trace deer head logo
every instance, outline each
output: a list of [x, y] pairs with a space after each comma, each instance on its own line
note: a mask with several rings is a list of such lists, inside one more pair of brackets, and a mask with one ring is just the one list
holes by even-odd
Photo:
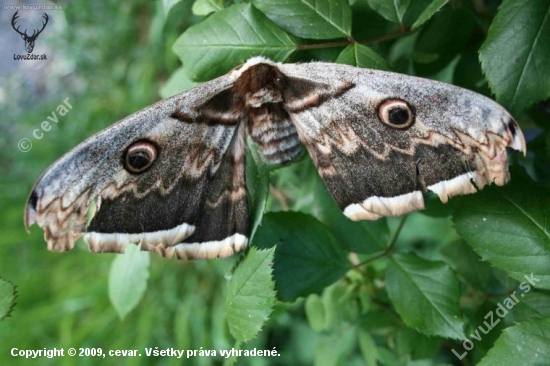
[[39, 31], [36, 28], [31, 36], [29, 36], [26, 29], [23, 33], [19, 31], [19, 25], [16, 29], [16, 20], [19, 16], [17, 10], [12, 19], [11, 23], [14, 30], [19, 33], [25, 42], [25, 47], [28, 54], [32, 53], [36, 40], [39, 34], [43, 31], [47, 24], [49, 19], [48, 14], [44, 13], [45, 22], [43, 22], [42, 30], [41, 28]]

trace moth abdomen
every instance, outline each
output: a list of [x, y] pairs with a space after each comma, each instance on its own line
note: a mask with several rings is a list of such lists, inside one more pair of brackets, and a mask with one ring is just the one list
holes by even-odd
[[295, 127], [285, 109], [279, 102], [275, 104], [269, 104], [260, 108], [250, 109], [249, 116], [248, 132], [253, 141], [258, 145], [259, 152], [264, 160], [271, 164], [283, 164], [294, 160], [302, 153], [302, 146]]
[[243, 100], [247, 116], [247, 131], [251, 138], [258, 146], [258, 150], [264, 160], [271, 164], [282, 164], [292, 161], [302, 153], [302, 146], [295, 127], [285, 107], [283, 95], [287, 83], [286, 76], [274, 65], [267, 63], [259, 63], [250, 66], [242, 71], [236, 80], [233, 93]]

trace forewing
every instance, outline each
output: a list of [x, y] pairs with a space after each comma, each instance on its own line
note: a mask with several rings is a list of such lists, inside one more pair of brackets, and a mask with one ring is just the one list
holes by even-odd
[[[232, 84], [227, 77], [223, 77], [158, 103], [136, 113], [85, 141], [63, 157], [48, 169], [36, 184], [28, 202], [25, 221], [28, 226], [35, 222], [45, 230], [49, 250], [62, 251], [71, 249], [76, 238], [83, 235], [92, 252], [121, 252], [127, 243], [139, 244], [143, 250], [155, 251], [167, 258], [175, 254], [180, 258], [209, 258], [230, 255], [246, 246], [248, 230], [247, 198], [244, 171], [244, 127], [240, 123], [241, 115], [231, 106], [231, 100], [223, 100]], [[156, 150], [156, 157], [150, 168], [140, 173], [128, 171], [126, 157], [130, 148], [144, 142]], [[96, 202], [96, 208], [88, 227], [86, 214], [92, 202]]]
[[[504, 108], [488, 98], [458, 87], [434, 81], [398, 74], [333, 64], [310, 63], [297, 65], [280, 65], [281, 71], [288, 77], [289, 83], [285, 104], [301, 140], [306, 147], [327, 187], [346, 215], [354, 220], [375, 219], [386, 216], [395, 216], [424, 208], [423, 193], [428, 190], [435, 192], [444, 203], [452, 196], [476, 192], [475, 184], [479, 188], [491, 183], [504, 184], [509, 180], [506, 146], [525, 152], [525, 141], [517, 124]], [[381, 117], [384, 107], [404, 102], [414, 117], [411, 124], [393, 125]], [[302, 84], [310, 85], [307, 93], [295, 92], [302, 89]], [[326, 90], [332, 90], [331, 95], [326, 95]], [[315, 97], [324, 93], [324, 98]]]

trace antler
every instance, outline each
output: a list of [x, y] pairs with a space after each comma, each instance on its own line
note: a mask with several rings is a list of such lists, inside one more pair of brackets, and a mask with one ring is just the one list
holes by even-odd
[[49, 19], [48, 15], [45, 12], [43, 18], [45, 18], [45, 22], [43, 22], [43, 26], [41, 30], [39, 31], [38, 32], [36, 35], [33, 33], [33, 37], [36, 37], [37, 36], [43, 31], [47, 24]]
[[12, 18], [12, 22], [11, 23], [14, 30], [21, 35], [25, 35], [26, 37], [26, 30], [25, 33], [21, 33], [19, 30], [19, 27], [15, 28], [15, 24], [16, 20], [19, 16], [18, 15], [18, 11], [16, 11], [16, 12]]
[[12, 26], [20, 35], [25, 36], [30, 39], [36, 38], [39, 34], [43, 31], [47, 24], [49, 19], [48, 15], [44, 12], [43, 18], [45, 18], [45, 22], [43, 22], [43, 26], [41, 30], [37, 32], [37, 30], [34, 30], [32, 35], [31, 36], [27, 35], [26, 31], [23, 33], [19, 31], [19, 27], [15, 28], [15, 24], [16, 20], [19, 16], [18, 15], [18, 11], [16, 11], [16, 12], [12, 18], [12, 23], [11, 21]]

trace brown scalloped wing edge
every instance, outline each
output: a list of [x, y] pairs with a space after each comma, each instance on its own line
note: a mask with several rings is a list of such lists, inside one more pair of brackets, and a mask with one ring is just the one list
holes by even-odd
[[[482, 168], [437, 183], [424, 188], [437, 194], [443, 203], [447, 203], [450, 197], [475, 193], [486, 185], [494, 183], [499, 186], [506, 184], [510, 179], [508, 168], [508, 161], [506, 148], [510, 147], [526, 154], [526, 144], [523, 134], [512, 118], [508, 124], [504, 135], [489, 133], [485, 135], [487, 143], [482, 143], [468, 135], [456, 132], [463, 144], [456, 146], [466, 154], [474, 156], [475, 165]], [[362, 220], [376, 220], [382, 217], [402, 215], [425, 208], [422, 191], [414, 191], [409, 193], [394, 197], [370, 197], [362, 202], [348, 205], [344, 210], [344, 214], [349, 218], [355, 221]], [[436, 137], [431, 134], [427, 144], [433, 143]], [[449, 139], [448, 143], [456, 144]]]

